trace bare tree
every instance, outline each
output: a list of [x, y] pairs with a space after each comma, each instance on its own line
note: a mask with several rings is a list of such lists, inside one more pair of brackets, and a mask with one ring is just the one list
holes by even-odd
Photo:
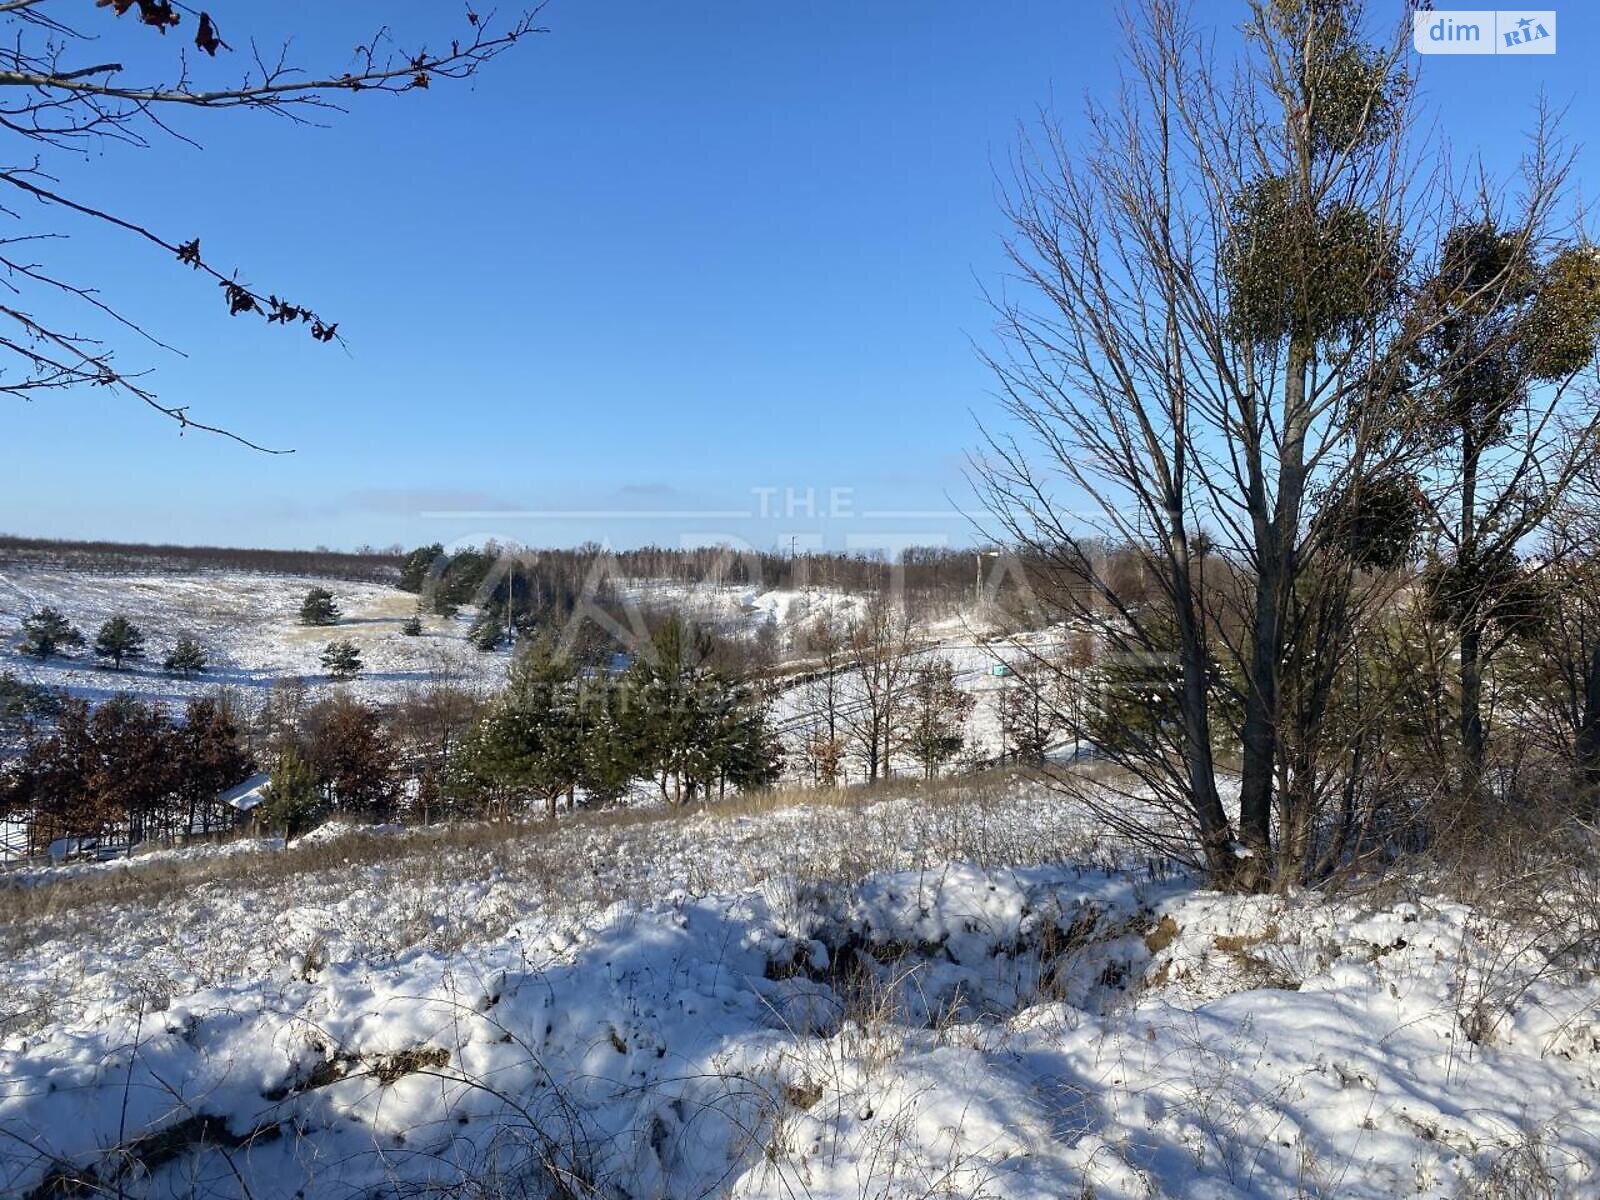
[[818, 661], [813, 675], [803, 686], [807, 719], [801, 734], [801, 760], [810, 771], [813, 783], [835, 788], [840, 784], [847, 746], [842, 719], [845, 701], [846, 639], [831, 619], [823, 618], [809, 636], [809, 647]]
[[194, 142], [179, 126], [183, 114], [196, 111], [259, 109], [302, 123], [326, 116], [357, 95], [421, 93], [441, 81], [459, 80], [538, 31], [535, 8], [505, 21], [464, 8], [459, 29], [440, 32], [437, 43], [402, 44], [387, 27], [378, 29], [345, 64], [307, 67], [291, 59], [292, 28], [282, 31], [277, 49], [178, 0], [97, 0], [93, 6], [61, 0], [2, 0], [0, 9], [0, 121], [15, 139], [11, 159], [0, 171], [13, 202], [0, 206], [19, 231], [0, 239], [0, 268], [9, 298], [0, 298], [0, 350], [12, 360], [0, 378], [0, 391], [19, 398], [80, 386], [106, 387], [142, 402], [180, 425], [223, 434], [262, 450], [240, 435], [195, 421], [186, 407], [160, 401], [140, 370], [123, 368], [109, 342], [82, 329], [84, 320], [160, 349], [171, 349], [147, 324], [134, 296], [106, 297], [96, 282], [54, 267], [44, 257], [76, 221], [106, 228], [165, 253], [215, 286], [227, 313], [305, 330], [317, 343], [340, 341], [337, 320], [275, 292], [257, 288], [202, 248], [202, 238], [174, 214], [147, 215], [123, 210], [109, 181], [98, 194], [84, 195], [62, 185], [55, 163], [95, 152], [110, 142], [142, 149], [160, 137]]
[[[1369, 36], [1360, 3], [1256, 0], [1247, 7], [1244, 54], [1231, 72], [1220, 66], [1178, 0], [1147, 0], [1128, 23], [1127, 80], [1118, 105], [1089, 109], [1087, 145], [1076, 148], [1050, 123], [1020, 151], [1008, 203], [1015, 284], [994, 297], [1004, 347], [988, 357], [1019, 435], [991, 434], [977, 473], [991, 512], [1045, 578], [1039, 593], [1097, 633], [1113, 705], [1145, 712], [1108, 751], [1137, 781], [1113, 802], [1097, 801], [1106, 820], [1170, 847], [1175, 826], [1219, 883], [1250, 888], [1295, 881], [1315, 869], [1314, 833], [1352, 763], [1350, 748], [1330, 754], [1332, 697], [1356, 651], [1358, 629], [1396, 587], [1383, 538], [1414, 523], [1426, 502], [1412, 485], [1430, 451], [1417, 367], [1426, 354], [1428, 378], [1459, 380], [1478, 356], [1438, 339], [1450, 310], [1427, 301], [1450, 256], [1449, 233], [1461, 208], [1444, 173], [1422, 174], [1405, 61], [1409, 23], [1380, 40]], [[1514, 226], [1540, 229], [1550, 218], [1563, 175], [1547, 128], [1536, 130]], [[1223, 781], [1237, 767], [1238, 821], [1222, 805]]]
[[844, 726], [862, 761], [868, 781], [890, 776], [892, 755], [903, 737], [907, 695], [913, 674], [912, 639], [908, 616], [895, 597], [884, 594], [873, 599], [862, 618], [849, 629], [848, 647], [852, 659], [854, 694], [842, 714]]
[[1527, 200], [1509, 214], [1484, 184], [1474, 205], [1447, 234], [1438, 267], [1417, 302], [1428, 318], [1429, 332], [1415, 354], [1417, 382], [1429, 433], [1435, 440], [1423, 490], [1437, 543], [1429, 582], [1436, 612], [1455, 631], [1459, 661], [1459, 791], [1474, 798], [1481, 788], [1487, 745], [1483, 699], [1485, 675], [1498, 651], [1540, 614], [1540, 575], [1569, 547], [1564, 539], [1549, 540], [1541, 563], [1531, 567], [1518, 558], [1525, 541], [1548, 525], [1579, 473], [1593, 462], [1600, 425], [1592, 368], [1600, 316], [1600, 255], [1553, 212], [1571, 163], [1541, 130], [1526, 162]]

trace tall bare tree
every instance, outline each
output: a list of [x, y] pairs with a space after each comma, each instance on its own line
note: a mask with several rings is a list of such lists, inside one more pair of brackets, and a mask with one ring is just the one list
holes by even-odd
[[[1101, 811], [1122, 826], [1140, 805], [1153, 810], [1141, 833], [1166, 840], [1176, 824], [1218, 881], [1247, 888], [1300, 879], [1313, 869], [1320, 810], [1352, 766], [1351, 753], [1326, 754], [1333, 691], [1351, 660], [1362, 623], [1397, 586], [1385, 553], [1410, 536], [1427, 500], [1411, 482], [1430, 458], [1425, 379], [1458, 380], [1476, 358], [1466, 346], [1440, 344], [1449, 309], [1427, 301], [1451, 257], [1449, 234], [1462, 208], [1442, 167], [1430, 173], [1415, 131], [1414, 90], [1403, 66], [1409, 24], [1376, 38], [1358, 0], [1258, 0], [1241, 6], [1243, 52], [1228, 70], [1177, 0], [1146, 0], [1127, 21], [1126, 83], [1116, 106], [1091, 106], [1081, 147], [1050, 122], [1020, 150], [1008, 203], [1013, 278], [995, 298], [1003, 346], [988, 357], [1018, 433], [991, 433], [977, 474], [992, 513], [1046, 577], [1040, 593], [1096, 630], [1120, 704], [1143, 703], [1148, 716], [1109, 750], [1138, 783]], [[1539, 129], [1512, 225], [1544, 229], [1556, 207], [1562, 175], [1548, 129]], [[1236, 778], [1237, 821], [1222, 802]]]
[[913, 642], [908, 616], [897, 596], [884, 595], [874, 598], [863, 615], [849, 629], [848, 644], [853, 673], [851, 702], [841, 711], [844, 726], [862, 761], [868, 781], [890, 776], [893, 755], [903, 737], [908, 693], [914, 676]]

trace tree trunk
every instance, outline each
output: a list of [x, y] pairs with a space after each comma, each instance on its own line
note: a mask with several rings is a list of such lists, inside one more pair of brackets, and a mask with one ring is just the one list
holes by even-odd
[[1240, 837], [1258, 859], [1252, 885], [1263, 886], [1271, 863], [1271, 810], [1278, 741], [1279, 682], [1283, 647], [1283, 609], [1296, 575], [1295, 553], [1305, 476], [1304, 454], [1307, 432], [1306, 379], [1311, 347], [1305, 338], [1297, 336], [1288, 353], [1276, 498], [1269, 519], [1262, 487], [1254, 488], [1257, 578], [1251, 652], [1241, 744]]
[[1460, 634], [1460, 704], [1459, 731], [1461, 742], [1461, 791], [1463, 799], [1477, 797], [1482, 782], [1485, 754], [1485, 738], [1481, 714], [1482, 698], [1482, 633], [1475, 613], [1466, 620]]
[[1600, 786], [1600, 641], [1597, 642], [1588, 663], [1584, 681], [1585, 691], [1582, 722], [1577, 739], [1577, 757], [1581, 784], [1587, 792]]
[[1451, 599], [1464, 606], [1459, 642], [1460, 671], [1459, 678], [1460, 793], [1463, 801], [1477, 797], [1481, 786], [1485, 756], [1485, 737], [1482, 719], [1483, 629], [1482, 612], [1488, 599], [1483, 593], [1482, 581], [1476, 577], [1479, 561], [1478, 527], [1476, 520], [1476, 494], [1481, 450], [1469, 417], [1462, 425], [1462, 503], [1457, 551], [1458, 589], [1465, 588], [1465, 593]]
[[1207, 665], [1204, 643], [1196, 616], [1190, 575], [1188, 543], [1180, 522], [1174, 524], [1173, 540], [1175, 605], [1179, 636], [1179, 651], [1183, 678], [1181, 712], [1184, 730], [1185, 769], [1209, 872], [1225, 884], [1237, 869], [1238, 861], [1233, 852], [1233, 832], [1217, 791], [1209, 722]]

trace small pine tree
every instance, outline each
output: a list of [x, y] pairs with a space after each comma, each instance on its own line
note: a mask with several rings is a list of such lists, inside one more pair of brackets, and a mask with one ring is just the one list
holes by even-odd
[[20, 648], [23, 653], [41, 660], [84, 645], [84, 636], [58, 610], [47, 606], [36, 611], [23, 622]]
[[300, 608], [299, 619], [301, 624], [312, 626], [329, 626], [337, 624], [340, 618], [340, 611], [331, 592], [325, 588], [313, 587], [307, 593]]
[[363, 665], [359, 649], [349, 639], [329, 642], [321, 657], [321, 664], [330, 676], [337, 679], [346, 679], [354, 677], [362, 671]]
[[916, 669], [910, 690], [907, 744], [914, 758], [923, 766], [925, 778], [932, 779], [939, 767], [956, 756], [964, 742], [963, 730], [974, 705], [974, 698], [957, 686], [953, 665], [947, 660], [938, 660]]
[[93, 647], [93, 652], [96, 657], [110, 660], [114, 669], [120, 670], [126, 662], [143, 658], [145, 639], [143, 632], [124, 615], [116, 615], [104, 622], [97, 635]]
[[400, 630], [403, 636], [412, 637], [418, 637], [422, 635], [423, 629], [420, 617], [414, 615], [403, 622]]
[[286, 840], [308, 828], [320, 806], [321, 800], [316, 773], [291, 747], [283, 755], [273, 769], [265, 798], [258, 810], [259, 820], [264, 828], [282, 830]]
[[503, 615], [492, 608], [486, 608], [477, 615], [470, 627], [467, 636], [468, 641], [478, 650], [485, 653], [495, 651], [503, 644], [506, 637], [505, 623]]
[[208, 666], [208, 658], [204, 649], [195, 640], [188, 638], [181, 638], [165, 658], [163, 665], [165, 670], [188, 677], [205, 672]]

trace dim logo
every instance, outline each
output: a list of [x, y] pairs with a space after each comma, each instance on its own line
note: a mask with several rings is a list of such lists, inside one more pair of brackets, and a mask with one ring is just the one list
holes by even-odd
[[1556, 13], [1551, 10], [1439, 10], [1430, 9], [1413, 13], [1413, 44], [1420, 54], [1554, 54], [1556, 47]]

